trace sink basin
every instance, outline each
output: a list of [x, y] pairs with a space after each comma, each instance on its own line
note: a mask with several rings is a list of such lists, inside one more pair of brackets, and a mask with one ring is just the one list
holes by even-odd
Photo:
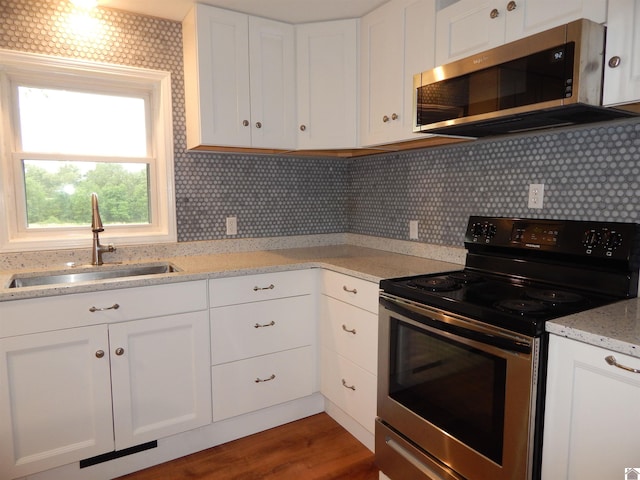
[[74, 271], [64, 270], [66, 271], [33, 273], [22, 274], [13, 276], [8, 287], [11, 288], [17, 288], [35, 286], [43, 286], [57, 284], [71, 284], [81, 282], [138, 276], [164, 274], [180, 271], [176, 267], [168, 263], [160, 264], [148, 264], [124, 265], [115, 267], [109, 266], [99, 266], [82, 268], [82, 270]]

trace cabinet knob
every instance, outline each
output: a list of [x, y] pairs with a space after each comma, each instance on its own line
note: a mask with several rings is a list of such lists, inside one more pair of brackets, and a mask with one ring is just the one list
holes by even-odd
[[304, 132], [306, 129], [307, 128], [306, 125], [303, 124], [299, 126], [300, 130]]
[[243, 120], [242, 125], [246, 127], [249, 126], [249, 121], [247, 120]]
[[256, 122], [255, 126], [257, 127], [255, 128], [262, 128], [262, 123], [260, 122]]
[[115, 353], [116, 355], [121, 356], [124, 354], [124, 348], [120, 347], [118, 347], [117, 349], [116, 347]]
[[103, 358], [105, 354], [106, 353], [102, 350], [99, 350], [95, 352], [95, 356], [98, 358]]
[[382, 119], [384, 123], [385, 123], [389, 122], [390, 118], [386, 115], [384, 115]]
[[398, 115], [395, 113], [393, 113], [391, 117], [392, 120], [396, 120], [398, 119]]
[[490, 18], [493, 19], [497, 18], [499, 15], [499, 10], [494, 8], [490, 13]]
[[614, 56], [610, 58], [608, 62], [609, 67], [613, 68], [617, 68], [620, 64], [621, 62], [621, 58], [618, 56]]
[[510, 1], [509, 2], [507, 5], [507, 10], [511, 12], [517, 8], [517, 4], [514, 0]]

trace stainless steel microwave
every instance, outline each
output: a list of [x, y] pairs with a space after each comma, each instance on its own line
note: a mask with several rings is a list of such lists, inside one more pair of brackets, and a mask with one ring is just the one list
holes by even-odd
[[415, 75], [414, 80], [414, 132], [419, 132], [468, 137], [479, 137], [601, 121], [632, 116], [631, 112], [601, 107], [605, 37], [605, 27], [592, 21], [581, 19]]

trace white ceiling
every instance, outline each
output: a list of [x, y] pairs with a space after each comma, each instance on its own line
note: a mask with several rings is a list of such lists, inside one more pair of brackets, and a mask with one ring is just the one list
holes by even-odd
[[[199, 2], [250, 14], [291, 23], [300, 23], [347, 18], [353, 18], [362, 16], [389, 0], [199, 0]], [[181, 21], [192, 6], [197, 1], [193, 0], [99, 0], [99, 5], [173, 20]]]

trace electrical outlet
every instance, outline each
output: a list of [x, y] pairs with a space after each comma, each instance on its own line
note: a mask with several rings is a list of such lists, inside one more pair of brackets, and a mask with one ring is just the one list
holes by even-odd
[[226, 220], [226, 235], [237, 235], [237, 217], [233, 216], [231, 217], [227, 217]]
[[529, 184], [528, 208], [541, 209], [543, 208], [544, 190], [544, 184]]
[[409, 223], [409, 238], [412, 240], [417, 240], [418, 238], [418, 221], [416, 220], [411, 220]]

